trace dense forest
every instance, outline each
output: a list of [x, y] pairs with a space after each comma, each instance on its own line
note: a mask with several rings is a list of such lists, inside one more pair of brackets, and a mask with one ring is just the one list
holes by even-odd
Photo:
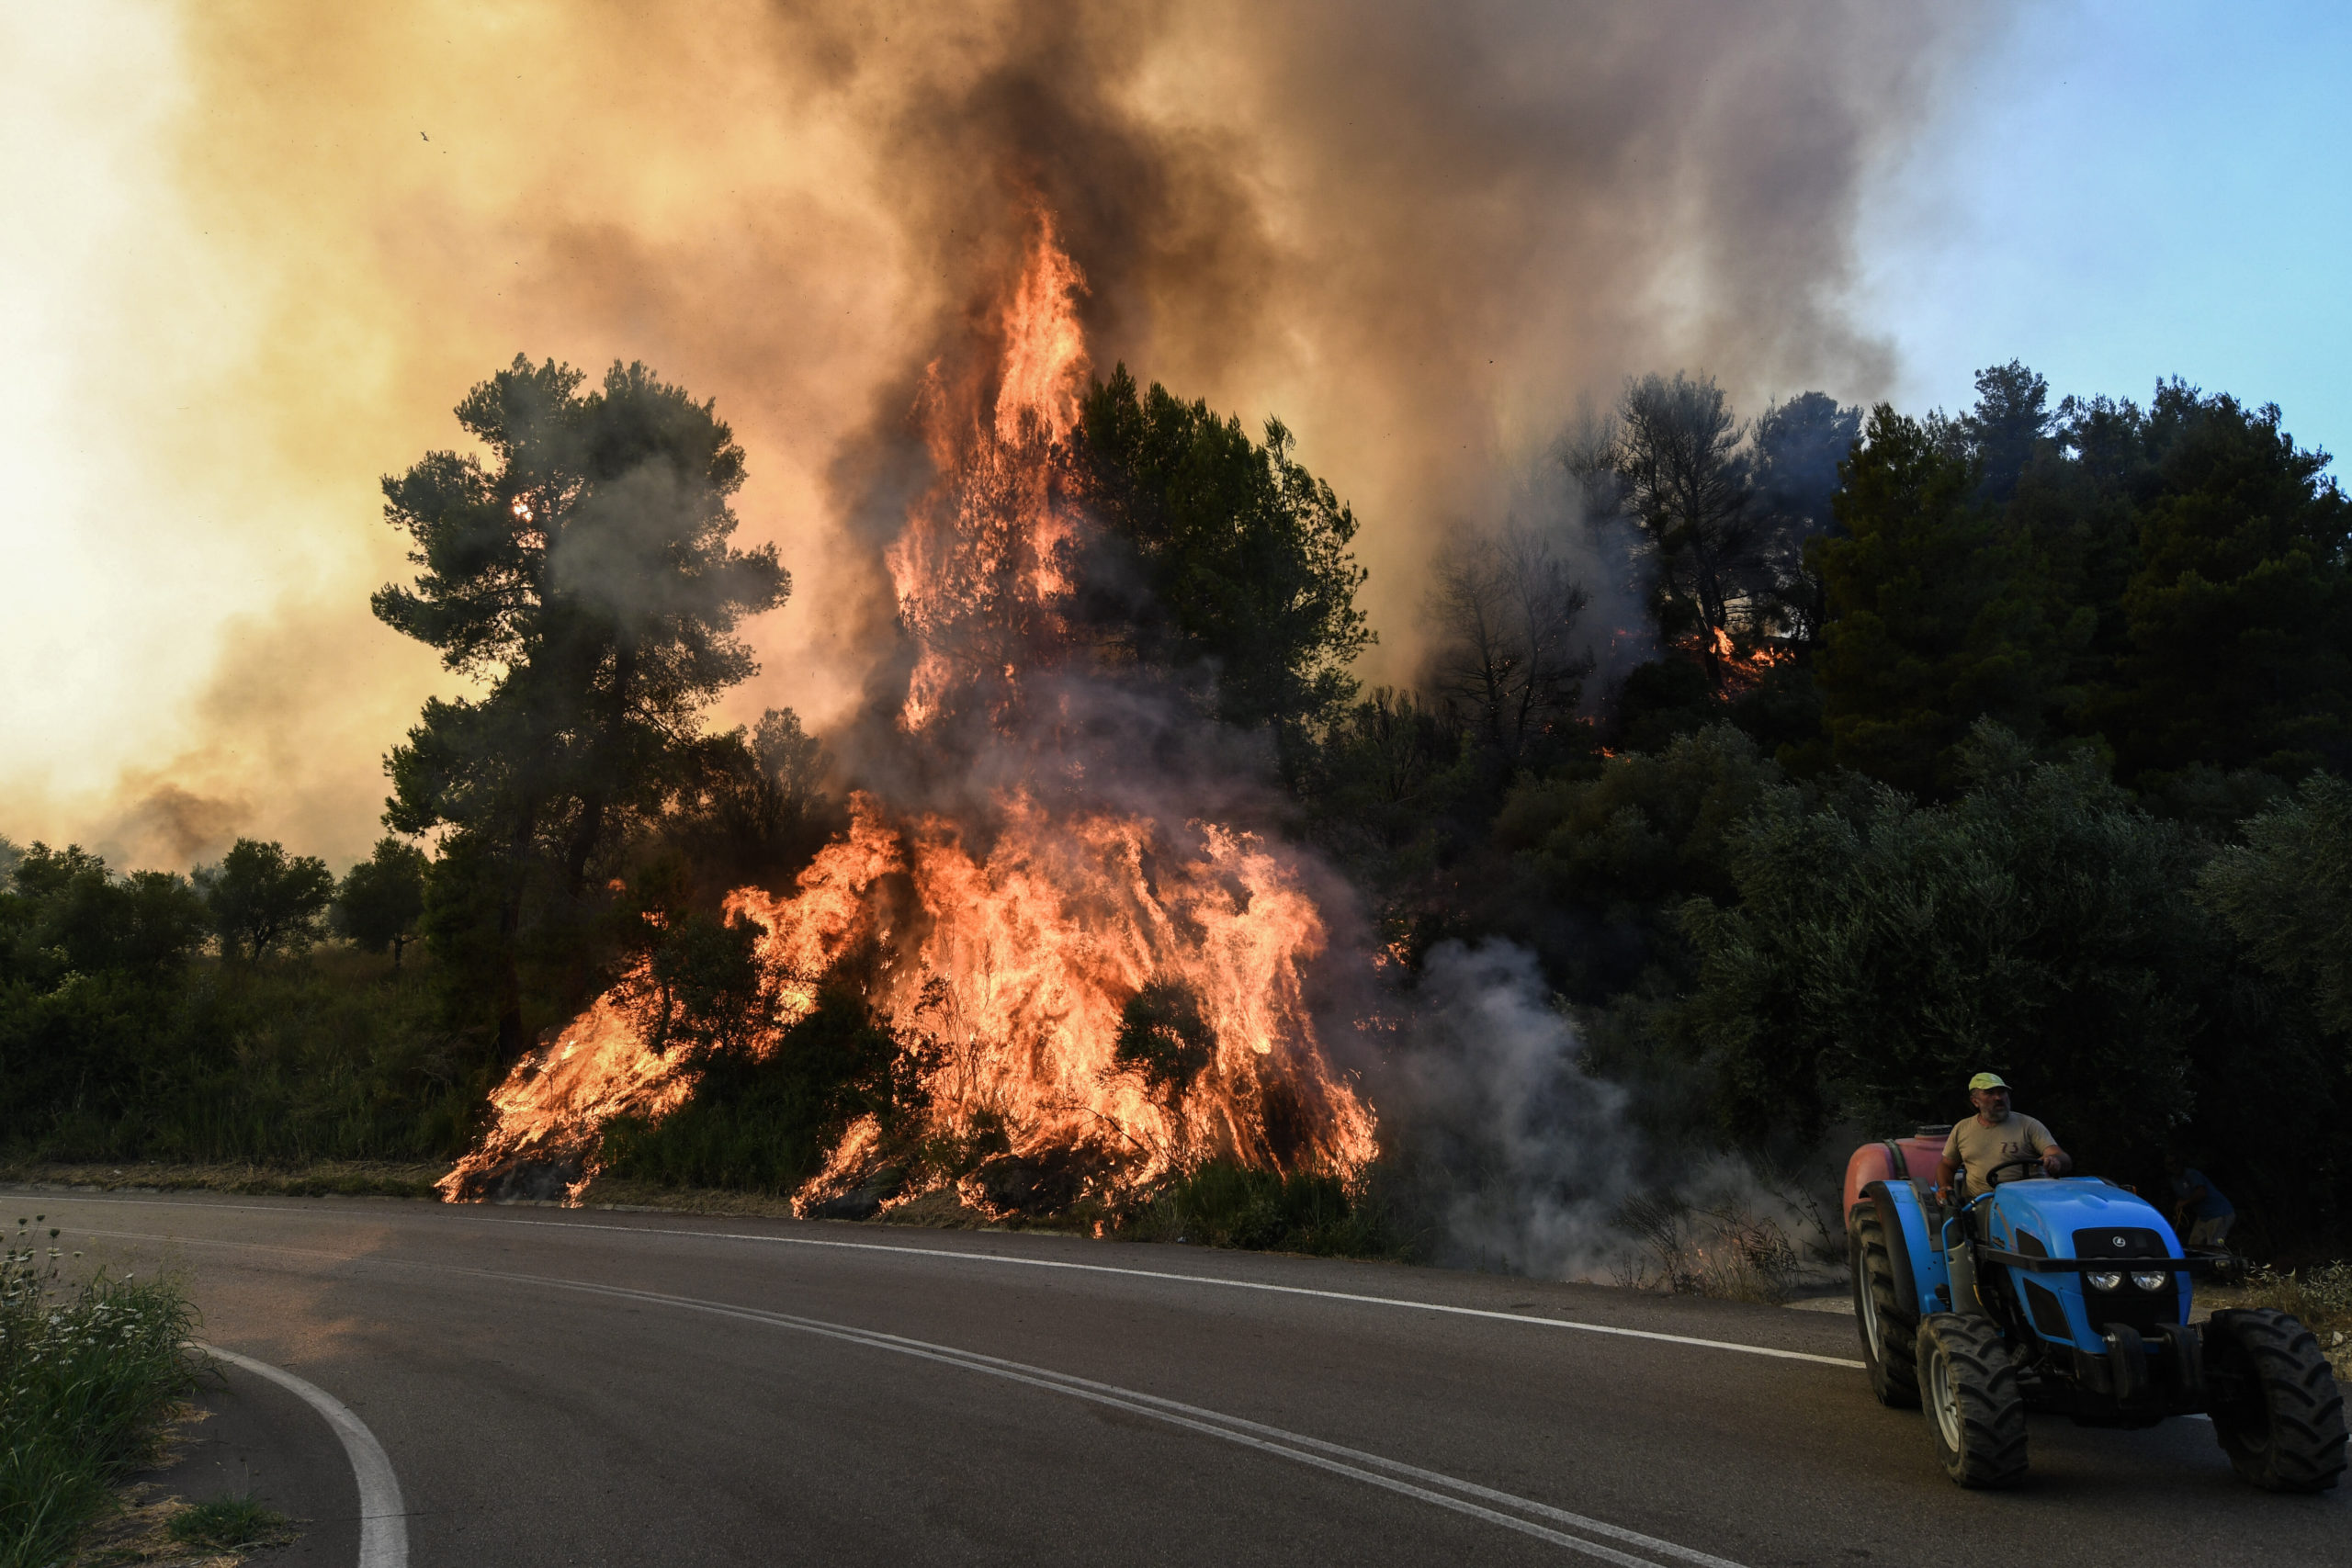
[[[1807, 393], [1744, 418], [1708, 379], [1643, 378], [1546, 460], [1572, 507], [1456, 533], [1431, 570], [1415, 684], [1363, 691], [1349, 672], [1368, 640], [1351, 514], [1272, 422], [1263, 435], [1119, 371], [1097, 385], [1060, 457], [1098, 519], [1080, 599], [1094, 656], [1148, 674], [1261, 774], [1272, 827], [1340, 868], [1404, 996], [1449, 942], [1519, 943], [1659, 1159], [1722, 1150], [1815, 1179], [1853, 1137], [1953, 1119], [1970, 1072], [1998, 1070], [2088, 1167], [2153, 1189], [2193, 1163], [2237, 1199], [2245, 1245], [2285, 1257], [2344, 1247], [2352, 1216], [2352, 505], [2277, 410], [2167, 381], [2148, 400], [2052, 399], [2043, 379], [2016, 363], [1982, 372], [1970, 410], [1917, 417]], [[921, 1097], [901, 1040], [841, 986], [771, 1054], [739, 1048], [756, 996], [748, 929], [719, 908], [734, 886], [785, 887], [845, 820], [837, 768], [789, 711], [725, 732], [702, 716], [755, 666], [737, 627], [791, 591], [775, 552], [731, 544], [744, 455], [713, 409], [632, 365], [604, 378], [517, 359], [458, 409], [483, 457], [434, 452], [384, 488], [418, 572], [376, 595], [377, 615], [476, 680], [476, 697], [432, 701], [388, 757], [387, 837], [346, 872], [249, 840], [193, 874], [111, 868], [83, 850], [0, 841], [0, 1155], [15, 1162], [447, 1160], [479, 1134], [488, 1091], [530, 1042], [628, 976], [650, 1033], [703, 1064], [695, 1098], [667, 1119], [612, 1128], [605, 1167], [653, 1181], [790, 1190], [854, 1115], [900, 1116]], [[1642, 604], [1644, 626], [1598, 625], [1597, 603]], [[1155, 1023], [1147, 992], [1137, 1040], [1184, 1037]]]

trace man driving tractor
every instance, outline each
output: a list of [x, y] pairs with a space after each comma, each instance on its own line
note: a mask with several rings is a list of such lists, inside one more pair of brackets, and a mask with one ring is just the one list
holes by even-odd
[[[2043, 1173], [2053, 1178], [2071, 1168], [2072, 1159], [2038, 1120], [2011, 1110], [2009, 1087], [1996, 1074], [1982, 1071], [1970, 1079], [1971, 1099], [1977, 1114], [1955, 1124], [1941, 1154], [1936, 1187], [1938, 1200], [1947, 1203], [1968, 1201], [1991, 1190], [1994, 1173], [2004, 1166], [2027, 1166], [2038, 1158]], [[1965, 1171], [1965, 1191], [1956, 1191], [1953, 1178]]]

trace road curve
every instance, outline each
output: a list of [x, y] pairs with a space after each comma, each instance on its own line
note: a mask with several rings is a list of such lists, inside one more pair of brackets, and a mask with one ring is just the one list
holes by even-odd
[[2034, 1418], [2032, 1484], [2013, 1495], [1962, 1494], [1934, 1469], [1921, 1417], [1870, 1400], [1845, 1318], [1488, 1276], [1037, 1235], [408, 1203], [45, 1192], [22, 1195], [115, 1269], [184, 1270], [204, 1312], [206, 1340], [296, 1372], [350, 1406], [389, 1453], [406, 1506], [413, 1564], [1005, 1562], [1852, 1564], [2352, 1563], [2348, 1497], [2275, 1498], [2237, 1483], [2202, 1421], [2118, 1433]]

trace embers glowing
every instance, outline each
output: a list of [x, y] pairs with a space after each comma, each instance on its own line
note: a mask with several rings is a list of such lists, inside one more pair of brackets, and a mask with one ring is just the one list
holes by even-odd
[[[1735, 695], [1757, 688], [1774, 666], [1794, 660], [1797, 652], [1784, 643], [1762, 640], [1747, 657], [1740, 657], [1735, 640], [1724, 628], [1715, 627], [1703, 635], [1714, 654], [1724, 693]], [[1695, 649], [1702, 645], [1699, 636], [1685, 640], [1684, 645]]]

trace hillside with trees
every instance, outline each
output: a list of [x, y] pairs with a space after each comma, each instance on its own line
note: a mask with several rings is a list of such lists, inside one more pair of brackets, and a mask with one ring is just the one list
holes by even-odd
[[[2147, 401], [2065, 398], [2016, 363], [1983, 371], [1970, 410], [1917, 415], [1804, 393], [1746, 418], [1703, 377], [1643, 377], [1550, 459], [1579, 515], [1486, 519], [1436, 553], [1422, 608], [1427, 661], [1410, 686], [1362, 691], [1350, 671], [1374, 632], [1356, 605], [1355, 517], [1272, 422], [1263, 435], [1119, 370], [1096, 387], [1064, 456], [1102, 525], [1083, 583], [1084, 626], [1102, 659], [1147, 672], [1222, 732], [1255, 739], [1276, 822], [1348, 877], [1402, 998], [1444, 942], [1518, 942], [1662, 1166], [1722, 1149], [1813, 1181], [1855, 1136], [1952, 1119], [1969, 1072], [1998, 1070], [2091, 1166], [2151, 1190], [2194, 1164], [2237, 1198], [2249, 1247], [2301, 1257], [2352, 1239], [2352, 503], [2277, 410], [2166, 380]], [[437, 451], [385, 483], [388, 518], [412, 540], [415, 578], [377, 594], [377, 615], [472, 679], [477, 695], [431, 702], [388, 753], [387, 837], [345, 874], [276, 843], [243, 840], [195, 873], [110, 867], [78, 848], [0, 843], [0, 1065], [9, 1160], [448, 1160], [478, 1134], [489, 1089], [530, 1043], [627, 974], [643, 976], [645, 1016], [704, 1065], [701, 1090], [671, 1119], [612, 1128], [607, 1162], [647, 1181], [790, 1190], [848, 1118], [909, 1103], [908, 1042], [837, 988], [764, 1066], [731, 1046], [765, 1002], [721, 897], [739, 884], [783, 888], [844, 820], [823, 747], [788, 711], [724, 732], [706, 714], [755, 667], [741, 623], [784, 602], [791, 581], [773, 550], [731, 544], [744, 456], [713, 409], [632, 365], [604, 378], [517, 358], [457, 411], [485, 457]], [[1144, 995], [1130, 1023], [1136, 1071], [1177, 1072], [1185, 998]], [[1299, 1218], [1250, 1231], [1262, 1242], [1338, 1232], [1348, 1194], [1298, 1188]], [[1643, 606], [1642, 627], [1596, 626], [1602, 600]], [[1606, 663], [1611, 632], [1650, 656]]]

